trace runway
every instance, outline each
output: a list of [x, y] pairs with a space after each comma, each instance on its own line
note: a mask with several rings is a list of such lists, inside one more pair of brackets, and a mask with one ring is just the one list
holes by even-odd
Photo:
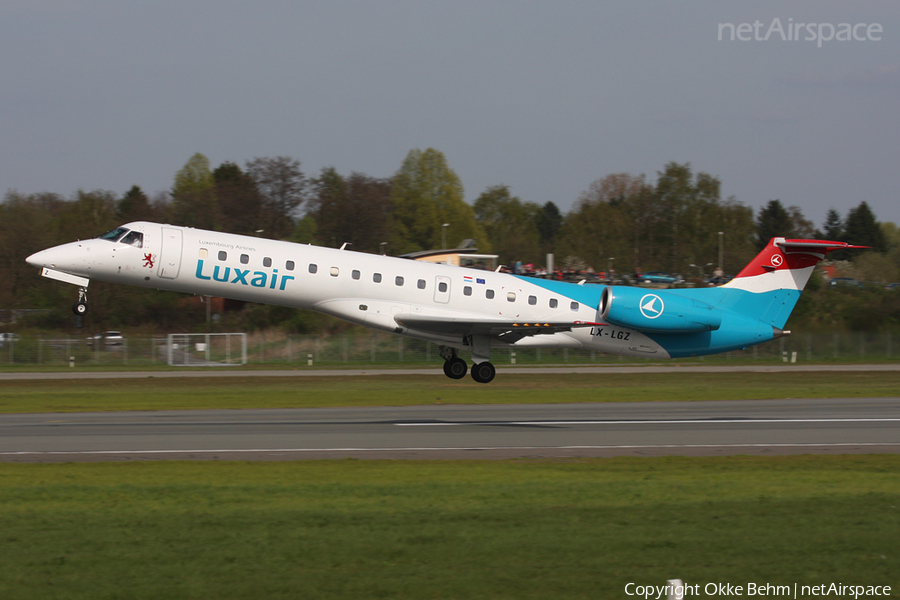
[[24, 414], [0, 415], [0, 462], [46, 462], [177, 459], [198, 460], [289, 460], [323, 458], [458, 459], [539, 458], [684, 455], [900, 453], [900, 398], [877, 398], [523, 405], [459, 405], [404, 407]]
[[[0, 381], [47, 380], [173, 378], [242, 377], [343, 377], [401, 375], [443, 376], [443, 369], [426, 367], [420, 368], [321, 369], [304, 367], [292, 369], [272, 370], [255, 370], [224, 368], [214, 368], [159, 371], [107, 371], [12, 372], [0, 373]], [[739, 372], [769, 373], [776, 372], [900, 372], [900, 363], [823, 365], [819, 364], [706, 365], [690, 364], [676, 364], [614, 365], [563, 365], [519, 366], [497, 365], [497, 375], [532, 374], [634, 374], [734, 373]]]

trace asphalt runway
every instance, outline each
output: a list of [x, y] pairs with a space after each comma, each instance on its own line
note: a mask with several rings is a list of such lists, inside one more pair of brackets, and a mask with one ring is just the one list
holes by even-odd
[[516, 405], [471, 406], [467, 405], [400, 407], [33, 414], [0, 414], [0, 462], [110, 461], [172, 459], [201, 460], [289, 460], [323, 458], [455, 459], [542, 458], [686, 455], [900, 453], [900, 397], [879, 398], [764, 400], [745, 401]]
[[[423, 375], [444, 376], [441, 368], [386, 369], [382, 368], [360, 369], [318, 369], [305, 367], [279, 370], [249, 370], [227, 367], [162, 371], [116, 371], [106, 372], [84, 371], [36, 372], [14, 372], [0, 373], [0, 381], [29, 380], [175, 378], [236, 377], [337, 377], [399, 375]], [[772, 372], [900, 372], [900, 363], [827, 365], [819, 364], [742, 365], [665, 364], [621, 365], [577, 365], [521, 366], [497, 365], [498, 377], [519, 374], [646, 374], [650, 373], [673, 374], [679, 373]]]

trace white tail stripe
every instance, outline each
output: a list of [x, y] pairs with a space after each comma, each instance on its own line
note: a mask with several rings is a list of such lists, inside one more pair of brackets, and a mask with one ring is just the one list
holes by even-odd
[[814, 269], [814, 265], [801, 269], [782, 269], [753, 276], [736, 278], [720, 287], [722, 288], [739, 289], [755, 293], [761, 293], [781, 289], [802, 290], [805, 286]]

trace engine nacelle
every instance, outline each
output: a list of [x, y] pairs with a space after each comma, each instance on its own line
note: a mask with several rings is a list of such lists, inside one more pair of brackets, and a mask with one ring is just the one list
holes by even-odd
[[605, 287], [602, 293], [599, 306], [600, 318], [605, 322], [642, 331], [662, 333], [681, 333], [717, 330], [721, 323], [721, 310], [707, 303], [674, 293], [663, 291], [629, 287]]

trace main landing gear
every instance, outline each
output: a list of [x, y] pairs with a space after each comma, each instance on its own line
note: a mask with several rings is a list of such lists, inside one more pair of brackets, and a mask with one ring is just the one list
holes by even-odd
[[496, 372], [495, 367], [489, 361], [484, 361], [484, 362], [473, 364], [471, 371], [471, 376], [476, 382], [483, 383], [488, 383], [494, 379]]
[[[445, 375], [450, 378], [458, 380], [464, 378], [468, 369], [466, 362], [457, 356], [457, 349], [443, 346], [440, 349], [441, 356], [445, 359], [443, 367]], [[471, 371], [471, 375], [474, 381], [481, 383], [488, 383], [494, 379], [496, 372], [495, 367], [488, 361], [473, 364]]]
[[79, 296], [78, 300], [74, 303], [72, 308], [75, 315], [79, 316], [83, 316], [88, 310], [86, 289], [83, 287], [79, 287]]
[[466, 375], [468, 368], [466, 362], [460, 358], [456, 357], [450, 360], [446, 360], [443, 367], [446, 376], [452, 379], [462, 379]]

